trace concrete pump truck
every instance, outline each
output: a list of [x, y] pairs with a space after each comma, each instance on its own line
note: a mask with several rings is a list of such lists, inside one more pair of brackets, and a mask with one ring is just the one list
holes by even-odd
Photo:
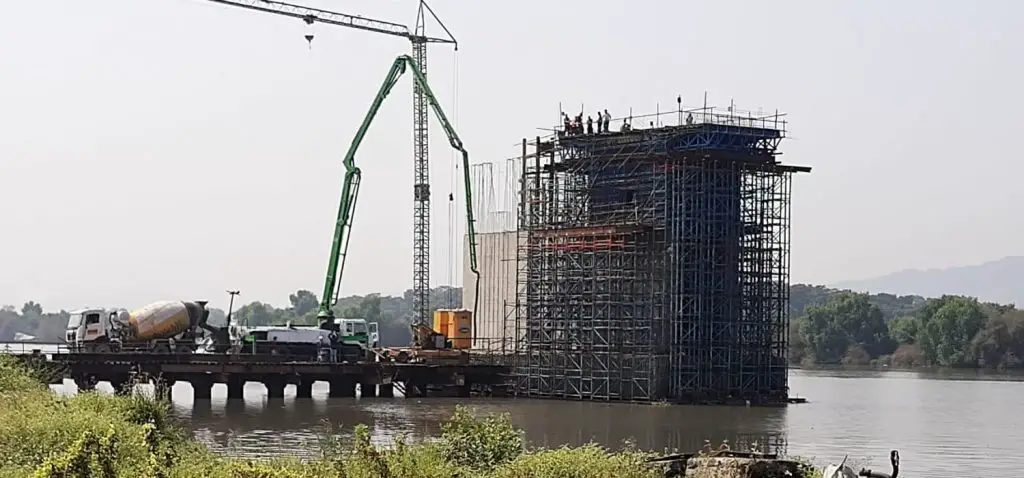
[[[479, 293], [479, 273], [477, 264], [476, 235], [473, 215], [469, 155], [441, 107], [415, 60], [406, 54], [396, 58], [349, 147], [343, 161], [345, 173], [323, 290], [317, 316], [320, 329], [328, 332], [327, 338], [332, 349], [336, 351], [335, 358], [346, 361], [372, 359], [374, 345], [365, 322], [361, 324], [352, 323], [350, 319], [336, 319], [333, 311], [339, 292], [361, 178], [361, 169], [355, 165], [355, 155], [381, 106], [400, 78], [407, 71], [411, 72], [416, 85], [422, 90], [453, 148], [461, 153], [465, 196], [465, 201], [470, 259], [470, 268], [476, 278], [475, 287]], [[480, 297], [478, 292], [473, 297]]]

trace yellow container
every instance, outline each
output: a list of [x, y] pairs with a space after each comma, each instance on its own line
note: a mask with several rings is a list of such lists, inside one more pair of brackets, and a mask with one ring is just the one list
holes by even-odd
[[445, 309], [438, 309], [434, 311], [433, 324], [433, 329], [434, 331], [443, 335], [448, 336], [448, 328], [450, 311]]
[[439, 309], [435, 311], [433, 328], [437, 332], [442, 334], [450, 340], [452, 348], [457, 349], [469, 349], [472, 345], [472, 311], [465, 309]]

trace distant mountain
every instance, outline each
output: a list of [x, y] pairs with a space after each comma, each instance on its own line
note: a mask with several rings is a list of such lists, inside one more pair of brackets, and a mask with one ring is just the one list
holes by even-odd
[[938, 297], [944, 294], [966, 295], [976, 297], [983, 301], [1002, 303], [1013, 303], [1019, 306], [1024, 306], [1024, 257], [1015, 256], [975, 265], [942, 269], [916, 270], [905, 270], [870, 279], [846, 281], [828, 285], [835, 288], [852, 290], [860, 292], [884, 292], [900, 295], [919, 295], [925, 297]]

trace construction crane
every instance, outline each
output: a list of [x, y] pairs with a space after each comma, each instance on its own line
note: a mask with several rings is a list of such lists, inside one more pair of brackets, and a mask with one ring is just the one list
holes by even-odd
[[[452, 147], [461, 153], [466, 207], [467, 233], [469, 239], [470, 269], [476, 276], [474, 297], [479, 297], [479, 275], [476, 250], [476, 239], [472, 206], [471, 179], [468, 153], [463, 144], [428, 85], [426, 78], [412, 57], [405, 55], [396, 58], [349, 147], [344, 159], [345, 175], [328, 265], [318, 316], [320, 327], [334, 330], [334, 315], [332, 309], [331, 293], [335, 290], [340, 278], [339, 266], [346, 250], [361, 178], [361, 171], [355, 164], [356, 153], [384, 101], [407, 69], [412, 71], [415, 84], [422, 90], [427, 104], [434, 112]], [[476, 307], [474, 302], [474, 317]]]
[[[454, 37], [424, 0], [420, 0], [415, 26], [412, 32], [406, 25], [270, 0], [206, 0], [216, 3], [301, 19], [308, 25], [319, 23], [352, 28], [406, 38], [412, 43], [412, 56], [420, 74], [425, 77], [427, 72], [427, 44], [432, 43], [452, 44], [457, 52], [458, 44]], [[431, 198], [429, 174], [428, 111], [430, 102], [422, 85], [418, 81], [413, 87], [413, 153], [414, 165], [413, 270], [413, 323], [429, 324], [430, 264], [430, 228]], [[447, 37], [430, 37], [425, 34], [427, 14], [441, 26]], [[339, 267], [343, 270], [347, 244], [346, 240]], [[304, 37], [311, 44], [314, 36], [311, 32]]]

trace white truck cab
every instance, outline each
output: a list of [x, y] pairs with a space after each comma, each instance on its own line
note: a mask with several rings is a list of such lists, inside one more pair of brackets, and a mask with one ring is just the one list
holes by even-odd
[[379, 330], [377, 322], [368, 323], [365, 319], [335, 319], [335, 322], [338, 326], [343, 342], [362, 345], [369, 348], [376, 348], [379, 344]]
[[75, 345], [80, 345], [85, 342], [90, 342], [104, 339], [109, 335], [108, 327], [110, 310], [98, 308], [88, 308], [72, 311], [67, 324], [65, 340], [70, 344]]

